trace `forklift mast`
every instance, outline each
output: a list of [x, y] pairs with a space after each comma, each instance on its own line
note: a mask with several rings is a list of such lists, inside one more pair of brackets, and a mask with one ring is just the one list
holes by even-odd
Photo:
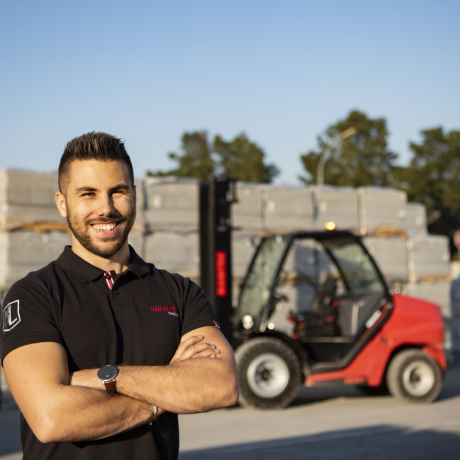
[[200, 259], [201, 285], [212, 305], [222, 332], [230, 342], [232, 338], [232, 325], [231, 318], [233, 310], [232, 297], [232, 264], [231, 241], [232, 224], [231, 217], [231, 205], [236, 202], [235, 180], [224, 178], [214, 178], [208, 183], [200, 183]]

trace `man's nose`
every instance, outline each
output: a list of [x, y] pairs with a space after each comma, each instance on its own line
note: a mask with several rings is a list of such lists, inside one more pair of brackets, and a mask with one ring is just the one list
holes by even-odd
[[115, 214], [119, 214], [115, 207], [113, 198], [112, 198], [111, 194], [106, 193], [102, 193], [98, 201], [97, 214], [101, 216], [105, 216]]

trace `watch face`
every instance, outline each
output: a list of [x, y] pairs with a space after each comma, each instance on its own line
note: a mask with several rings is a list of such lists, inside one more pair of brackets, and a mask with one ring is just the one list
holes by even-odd
[[99, 379], [103, 381], [112, 380], [115, 378], [118, 373], [118, 368], [112, 365], [106, 365], [99, 369], [98, 374], [97, 374]]

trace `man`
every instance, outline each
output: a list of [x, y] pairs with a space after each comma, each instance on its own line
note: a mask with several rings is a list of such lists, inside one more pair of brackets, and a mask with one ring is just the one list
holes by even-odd
[[8, 292], [2, 309], [1, 357], [8, 383], [21, 411], [21, 436], [25, 459], [33, 460], [64, 459], [175, 459], [178, 455], [178, 413], [202, 412], [234, 404], [238, 397], [236, 373], [232, 350], [218, 329], [209, 302], [201, 289], [188, 279], [169, 273], [143, 261], [128, 244], [127, 238], [136, 216], [136, 193], [131, 162], [122, 142], [115, 137], [102, 133], [90, 133], [68, 142], [59, 166], [59, 192], [55, 195], [59, 212], [67, 219], [72, 235], [72, 243], [57, 260], [14, 284]]

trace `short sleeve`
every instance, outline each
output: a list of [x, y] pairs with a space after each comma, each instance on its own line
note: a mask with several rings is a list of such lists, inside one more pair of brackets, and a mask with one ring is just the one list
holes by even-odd
[[34, 343], [47, 342], [56, 342], [64, 345], [62, 337], [54, 320], [53, 313], [53, 309], [44, 283], [37, 277], [29, 274], [27, 277], [17, 282], [9, 289], [2, 305], [2, 327], [0, 335], [1, 361], [2, 365], [6, 355], [17, 348]]
[[210, 302], [202, 288], [187, 278], [184, 278], [184, 303], [182, 327], [182, 336], [200, 327], [211, 326], [219, 328]]

